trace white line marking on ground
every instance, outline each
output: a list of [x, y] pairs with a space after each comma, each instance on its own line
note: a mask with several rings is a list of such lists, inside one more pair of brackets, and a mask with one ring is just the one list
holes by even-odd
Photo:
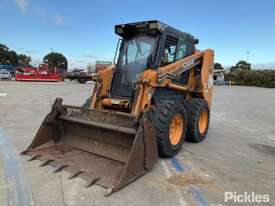
[[[175, 190], [176, 194], [178, 197], [179, 202], [181, 206], [187, 206], [187, 204], [182, 194], [178, 188], [179, 187], [175, 186]], [[164, 171], [165, 174], [167, 178], [170, 178], [172, 175], [165, 161], [163, 160], [160, 161], [161, 166]]]
[[172, 176], [172, 175], [169, 169], [164, 160], [161, 160], [160, 162], [161, 166], [165, 173], [168, 179], [169, 178]]
[[0, 97], [6, 97], [7, 95], [7, 93], [0, 93]]
[[6, 178], [6, 183], [9, 185], [7, 189], [7, 205], [13, 206], [14, 205], [25, 205], [34, 205], [34, 202], [30, 186], [28, 184], [24, 173], [24, 169], [19, 156], [16, 150], [13, 146], [11, 142], [11, 139], [7, 136], [2, 128], [0, 128], [0, 154], [2, 158], [3, 156], [3, 162], [4, 170]]

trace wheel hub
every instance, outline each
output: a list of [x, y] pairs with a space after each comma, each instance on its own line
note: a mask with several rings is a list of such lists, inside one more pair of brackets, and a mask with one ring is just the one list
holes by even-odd
[[176, 114], [172, 119], [170, 125], [169, 134], [169, 138], [172, 145], [177, 145], [180, 140], [182, 136], [184, 125], [184, 121], [181, 115], [180, 114]]
[[208, 117], [207, 112], [206, 110], [202, 110], [200, 113], [199, 120], [199, 130], [200, 134], [203, 134], [205, 132], [208, 122]]

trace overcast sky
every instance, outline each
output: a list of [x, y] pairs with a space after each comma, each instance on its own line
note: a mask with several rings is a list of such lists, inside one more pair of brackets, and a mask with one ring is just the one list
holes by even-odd
[[0, 0], [0, 42], [19, 52], [30, 54], [36, 62], [42, 59], [44, 55], [52, 50], [63, 53], [68, 59], [71, 67], [93, 63], [95, 59], [112, 60], [117, 42], [118, 37], [114, 34], [114, 25], [117, 24], [144, 20], [157, 19], [177, 28], [190, 33], [200, 40], [199, 49], [212, 48], [216, 53], [216, 61], [226, 65], [234, 64], [240, 59], [246, 59], [246, 52], [250, 52], [249, 59], [251, 63], [266, 63], [275, 62], [275, 0], [198, 0], [194, 1], [178, 0], [94, 0], [80, 0], [76, 1], [60, 0]]

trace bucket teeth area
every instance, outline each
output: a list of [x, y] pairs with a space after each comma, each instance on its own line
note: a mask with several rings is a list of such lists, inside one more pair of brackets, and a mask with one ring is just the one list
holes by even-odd
[[35, 154], [37, 155], [34, 155], [28, 159], [28, 161], [32, 161], [38, 159], [38, 157], [42, 156], [39, 154]]
[[53, 172], [54, 173], [56, 173], [69, 166], [67, 165], [61, 165], [57, 167]]
[[95, 177], [95, 178], [88, 180], [86, 185], [84, 186], [87, 188], [88, 188], [94, 184], [97, 183], [95, 182], [101, 179], [100, 177]]
[[69, 180], [74, 178], [78, 176], [79, 175], [84, 172], [84, 170], [80, 170], [76, 172], [75, 172], [68, 176], [68, 178]]
[[41, 164], [38, 166], [43, 167], [49, 164], [54, 161], [53, 159], [50, 159], [46, 160], [46, 161], [41, 163]]
[[113, 192], [113, 188], [111, 187], [109, 188], [108, 188], [104, 195], [106, 197], [110, 196]]
[[48, 165], [55, 166], [53, 173], [63, 170], [69, 173], [68, 179], [72, 179], [76, 177], [81, 177], [87, 181], [86, 187], [95, 184], [107, 188], [115, 185], [118, 181], [124, 168], [125, 164], [121, 162], [96, 155], [97, 154], [88, 153], [68, 145], [51, 143], [45, 146], [37, 148], [27, 152], [27, 155], [30, 155], [32, 157], [36, 156], [35, 159], [43, 161], [40, 165], [42, 167]]

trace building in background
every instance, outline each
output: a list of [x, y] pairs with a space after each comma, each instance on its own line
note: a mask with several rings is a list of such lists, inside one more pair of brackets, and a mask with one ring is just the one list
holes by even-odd
[[214, 69], [214, 73], [213, 77], [214, 81], [214, 85], [223, 85], [225, 84], [224, 77], [224, 70], [222, 69]]

